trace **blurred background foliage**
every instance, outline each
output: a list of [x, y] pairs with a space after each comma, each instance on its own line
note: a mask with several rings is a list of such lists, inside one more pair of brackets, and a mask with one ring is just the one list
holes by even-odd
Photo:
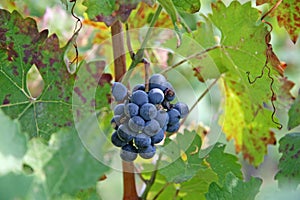
[[[27, 0], [1, 0], [0, 7], [10, 11], [16, 10], [24, 16], [29, 16], [34, 18], [37, 22], [38, 30], [48, 29], [50, 34], [57, 34], [60, 40], [60, 45], [64, 46], [73, 34], [74, 26], [76, 21], [71, 15], [70, 10], [72, 5], [68, 1], [52, 0], [43, 1]], [[83, 0], [78, 0], [74, 11], [82, 20], [84, 28], [80, 31], [77, 43], [81, 61], [82, 59], [104, 59], [110, 63], [112, 59], [112, 51], [110, 48], [110, 30], [103, 22], [94, 22], [88, 19], [87, 15], [85, 14], [86, 8], [83, 4]], [[274, 51], [281, 61], [287, 62], [287, 67], [285, 71], [285, 76], [295, 83], [292, 93], [296, 98], [300, 87], [300, 44], [299, 39], [294, 45], [283, 27], [279, 27], [276, 19], [268, 17], [267, 19], [273, 26], [272, 38], [271, 42]], [[288, 194], [281, 193], [279, 196], [276, 192], [277, 182], [273, 179], [277, 171], [277, 167], [280, 156], [277, 145], [268, 147], [268, 152], [263, 163], [257, 169], [250, 165], [239, 155], [240, 161], [243, 166], [244, 177], [249, 180], [251, 176], [255, 176], [263, 178], [263, 185], [256, 199], [280, 199]], [[220, 130], [217, 123], [212, 121], [218, 118], [221, 99], [218, 87], [214, 87], [203, 101], [198, 105], [198, 110], [188, 119], [197, 119], [193, 124], [202, 124], [218, 131]], [[122, 183], [122, 177], [121, 172], [112, 170], [105, 181], [99, 182], [98, 187], [101, 191], [102, 199], [121, 199]], [[128, 21], [130, 29], [137, 28], [143, 28], [147, 23], [155, 11], [155, 7], [151, 7], [142, 2], [132, 13]], [[184, 70], [184, 65], [177, 71], [189, 80], [188, 83], [195, 93], [194, 96], [198, 97], [207, 86], [200, 83], [191, 71]], [[148, 53], [152, 60], [156, 60], [156, 65], [162, 68], [166, 67], [172, 58], [170, 52], [164, 51], [158, 49]], [[43, 86], [42, 79], [39, 75], [37, 70], [33, 67], [31, 72], [28, 77], [32, 94], [38, 95]], [[177, 90], [182, 101], [192, 105], [194, 98], [190, 98], [190, 91], [181, 81], [171, 80], [173, 85]], [[172, 28], [172, 24], [166, 13], [162, 13], [156, 25], [163, 28]], [[183, 16], [191, 27], [196, 26], [198, 20], [204, 20], [198, 13]], [[213, 0], [202, 0], [200, 12], [206, 14], [211, 13], [210, 2], [216, 2]], [[226, 141], [225, 135], [221, 135], [218, 139], [223, 142], [227, 143], [226, 152], [235, 153], [234, 145], [233, 141]], [[287, 110], [279, 107], [278, 116], [283, 124], [287, 124]], [[255, 2], [252, 0], [252, 5], [264, 13], [270, 8], [269, 4], [256, 7]], [[285, 128], [281, 130], [276, 130], [276, 138], [279, 139], [289, 131]], [[143, 80], [137, 79], [132, 81], [134, 84]], [[138, 48], [139, 44], [133, 43], [133, 48]], [[113, 72], [112, 66], [110, 66], [107, 72]], [[231, 1], [227, 0], [223, 0], [228, 5]], [[300, 131], [299, 127], [292, 131]], [[143, 29], [141, 29], [139, 34], [143, 34]], [[129, 65], [131, 59], [127, 59]], [[153, 71], [159, 70], [154, 67]], [[141, 182], [137, 184], [141, 187]], [[243, 3], [247, 1], [239, 1]], [[132, 37], [139, 37], [135, 35]]]

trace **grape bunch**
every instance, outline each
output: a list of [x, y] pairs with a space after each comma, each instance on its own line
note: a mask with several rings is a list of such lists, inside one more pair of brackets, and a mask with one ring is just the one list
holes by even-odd
[[120, 156], [124, 161], [132, 161], [136, 159], [138, 155], [145, 159], [150, 159], [155, 155], [156, 149], [155, 144], [159, 143], [164, 139], [165, 131], [172, 133], [177, 132], [180, 126], [180, 119], [184, 118], [189, 113], [189, 108], [185, 103], [179, 102], [174, 104], [170, 103], [175, 99], [175, 92], [172, 86], [162, 74], [155, 74], [150, 77], [147, 90], [144, 84], [139, 84], [133, 87], [131, 94], [121, 82], [115, 82], [112, 87], [112, 94], [115, 100], [119, 103], [114, 108], [114, 116], [110, 122], [115, 130], [111, 137], [111, 141], [116, 147], [121, 147]]

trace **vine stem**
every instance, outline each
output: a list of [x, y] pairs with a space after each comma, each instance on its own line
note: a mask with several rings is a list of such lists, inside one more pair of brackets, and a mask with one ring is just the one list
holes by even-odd
[[[111, 27], [111, 32], [113, 48], [114, 64], [114, 69], [115, 81], [121, 81], [121, 78], [125, 75], [126, 71], [126, 59], [125, 55], [124, 38], [124, 34], [122, 24], [120, 21], [116, 21]], [[134, 163], [132, 162], [128, 162], [122, 161], [123, 177], [123, 200], [138, 200], [139, 198], [137, 194], [136, 187], [134, 169]]]
[[[189, 114], [194, 110], [197, 105], [205, 96], [210, 90], [218, 81], [221, 77], [220, 75], [219, 77], [214, 80], [206, 89], [199, 97], [194, 103], [190, 109], [188, 114]], [[183, 125], [186, 120], [188, 116], [188, 115], [183, 119], [182, 120], [180, 124], [180, 126]]]
[[143, 199], [147, 199], [147, 196], [151, 188], [155, 181], [156, 177], [159, 164], [160, 161], [162, 157], [162, 153], [160, 153], [154, 168], [154, 171], [153, 171], [149, 180], [146, 180], [146, 187], [141, 197]]
[[[144, 50], [150, 38], [152, 31], [152, 29], [157, 21], [160, 14], [162, 10], [162, 6], [160, 5], [159, 5], [151, 21], [145, 37], [140, 47], [135, 55], [134, 55], [131, 63], [127, 73], [126, 74], [123, 80], [124, 84], [125, 83], [128, 81], [133, 69], [140, 63], [143, 61], [144, 54]], [[131, 54], [134, 53], [130, 50], [129, 50]], [[130, 37], [127, 37], [127, 41], [129, 41], [128, 38]], [[126, 33], [129, 34], [129, 32]], [[130, 46], [131, 48], [131, 45]]]
[[219, 45], [215, 46], [214, 46], [206, 49], [200, 52], [198, 52], [189, 56], [169, 67], [162, 71], [161, 74], [165, 74], [169, 71], [177, 67], [193, 58], [197, 57], [209, 52], [210, 51], [215, 50], [213, 49], [221, 48], [221, 46]]

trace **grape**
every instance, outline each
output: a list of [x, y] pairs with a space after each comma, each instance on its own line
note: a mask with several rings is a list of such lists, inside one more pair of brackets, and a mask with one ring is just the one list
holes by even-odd
[[[118, 134], [123, 136], [125, 137], [124, 135], [126, 134], [130, 136], [136, 136], [138, 133], [134, 131], [130, 130], [126, 122], [125, 124], [121, 124], [119, 128], [118, 129], [118, 133]], [[119, 133], [119, 132], [121, 132], [123, 133]]]
[[129, 103], [125, 105], [124, 111], [127, 116], [132, 117], [138, 115], [139, 111], [139, 106], [133, 103]]
[[134, 92], [138, 90], [146, 91], [145, 90], [145, 85], [143, 84], [137, 84], [132, 90], [132, 92]]
[[166, 78], [163, 75], [159, 74], [155, 74], [151, 76], [149, 80], [149, 88], [150, 90], [154, 88], [159, 88], [163, 90], [165, 89], [163, 85], [167, 82]]
[[169, 118], [169, 124], [172, 125], [178, 123], [180, 119], [180, 114], [178, 110], [174, 109], [170, 109], [168, 112]]
[[137, 157], [138, 150], [134, 146], [130, 144], [125, 144], [127, 145], [122, 146], [120, 153], [120, 157], [125, 161], [129, 162], [134, 161]]
[[144, 104], [144, 105], [140, 107], [140, 116], [143, 117], [144, 120], [150, 120], [155, 118], [157, 114], [157, 110], [155, 106], [155, 105], [148, 103]]
[[159, 129], [161, 130], [155, 135], [151, 137], [151, 143], [154, 144], [160, 143], [164, 138], [164, 130], [163, 129]]
[[127, 143], [133, 139], [133, 136], [129, 134], [129, 132], [128, 128], [124, 125], [123, 124], [118, 128], [117, 133], [120, 138], [121, 139]]
[[149, 159], [153, 157], [155, 154], [156, 150], [155, 146], [150, 145], [146, 148], [143, 148], [138, 150], [140, 156], [145, 159]]
[[157, 110], [157, 116], [155, 117], [155, 121], [156, 119], [159, 123], [161, 128], [162, 128], [166, 125], [168, 124], [169, 120], [169, 116], [167, 112], [163, 110], [159, 110], [158, 112]]
[[112, 87], [112, 94], [116, 101], [123, 101], [114, 107], [114, 116], [111, 121], [111, 125], [116, 131], [112, 134], [111, 139], [112, 143], [117, 147], [121, 147], [120, 156], [124, 161], [133, 161], [137, 158], [137, 154], [146, 159], [152, 158], [156, 152], [156, 148], [155, 144], [161, 143], [164, 139], [166, 131], [173, 133], [178, 131], [180, 127], [180, 119], [186, 117], [189, 112], [188, 106], [183, 102], [172, 103], [176, 96], [175, 91], [171, 83], [167, 81], [163, 75], [159, 74], [153, 74], [149, 80], [149, 93], [145, 88], [145, 84], [137, 84], [133, 89], [131, 94], [123, 84], [119, 82], [115, 82]]
[[141, 90], [136, 90], [138, 91], [133, 92], [131, 98], [131, 102], [137, 104], [138, 106], [142, 106], [143, 104], [148, 103], [148, 97], [147, 93]]
[[180, 115], [180, 118], [182, 118], [186, 117], [189, 112], [189, 108], [188, 107], [185, 103], [181, 102], [177, 102], [174, 106], [173, 108], [179, 111]]
[[165, 95], [165, 99], [168, 101], [172, 101], [174, 100], [176, 95], [175, 96], [175, 91], [172, 86], [168, 81], [167, 83], [167, 88], [168, 89], [164, 90]]
[[112, 126], [116, 131], [121, 123], [122, 116], [120, 115], [116, 115], [112, 118], [111, 123]]
[[115, 146], [120, 147], [121, 147], [127, 144], [126, 142], [120, 139], [116, 131], [112, 134], [111, 139], [111, 141]]
[[141, 148], [145, 148], [149, 146], [150, 144], [151, 146], [151, 141], [150, 137], [144, 134], [145, 133], [140, 133], [142, 134], [138, 134], [134, 139], [134, 142], [136, 146], [136, 147]]
[[143, 130], [145, 125], [145, 123], [144, 119], [139, 116], [135, 116], [133, 117], [129, 120], [128, 125], [131, 130], [135, 132], [139, 132]]
[[180, 126], [180, 123], [178, 122], [172, 125], [168, 125], [167, 127], [167, 131], [171, 133], [177, 132]]
[[125, 104], [119, 104], [115, 106], [114, 111], [114, 115], [120, 115], [124, 114], [124, 110]]
[[145, 125], [144, 129], [144, 133], [151, 137], [152, 136], [156, 135], [160, 130], [161, 129], [159, 124], [156, 120], [152, 119], [152, 120], [146, 122]]
[[123, 84], [119, 82], [115, 82], [112, 87], [112, 94], [116, 101], [123, 101], [127, 95], [127, 89]]
[[150, 103], [154, 104], [158, 104], [162, 103], [162, 102], [164, 99], [164, 94], [161, 89], [155, 88], [154, 88], [150, 90], [148, 94], [149, 100]]

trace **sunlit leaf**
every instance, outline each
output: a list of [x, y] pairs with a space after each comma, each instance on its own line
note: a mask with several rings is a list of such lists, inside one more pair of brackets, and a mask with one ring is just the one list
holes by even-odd
[[168, 182], [173, 182], [178, 183], [186, 181], [190, 179], [203, 167], [202, 160], [199, 156], [199, 152], [201, 147], [201, 137], [195, 132], [190, 132], [186, 130], [183, 135], [177, 134], [176, 141], [172, 141], [165, 146], [163, 150], [164, 154], [168, 156], [171, 161], [170, 163], [164, 163], [165, 167], [159, 170], [159, 173], [166, 177]]
[[[224, 112], [220, 120], [220, 124], [228, 139], [235, 139], [236, 152], [242, 152], [244, 157], [250, 161], [253, 165], [257, 166], [262, 162], [267, 151], [267, 145], [277, 143], [274, 134], [270, 129], [277, 127], [272, 118], [272, 107], [267, 105], [271, 102], [271, 93], [270, 85], [272, 80], [267, 75], [269, 69], [264, 69], [264, 76], [256, 81], [254, 84], [250, 84], [246, 72], [250, 72], [250, 80], [254, 80], [255, 77], [260, 75], [265, 64], [266, 60], [265, 52], [266, 48], [265, 40], [266, 30], [265, 26], [259, 21], [259, 12], [255, 9], [251, 7], [251, 3], [249, 2], [242, 5], [238, 2], [234, 1], [227, 7], [221, 2], [214, 4], [212, 8], [213, 12], [209, 17], [213, 23], [221, 32], [221, 43], [224, 47], [219, 56], [221, 60], [220, 64], [224, 65], [228, 70], [223, 78], [225, 100], [223, 106]], [[274, 82], [272, 86], [273, 90], [277, 92], [279, 87], [278, 73], [271, 68], [270, 76], [273, 76]]]
[[[12, 14], [4, 10], [0, 10], [0, 30], [2, 34], [0, 42], [0, 57], [1, 61], [0, 68], [0, 82], [2, 86], [0, 93], [0, 108], [13, 119], [17, 119], [21, 122], [22, 131], [26, 131], [32, 137], [37, 135], [49, 140], [51, 134], [63, 127], [68, 127], [73, 126], [72, 105], [72, 99], [73, 89], [76, 95], [83, 95], [73, 87], [76, 78], [76, 74], [71, 74], [65, 64], [64, 57], [65, 48], [60, 48], [58, 39], [56, 35], [48, 36], [47, 30], [38, 33], [36, 22], [30, 18], [23, 19], [15, 10]], [[27, 74], [32, 65], [36, 66], [44, 82], [44, 88], [40, 96], [37, 98], [32, 97], [27, 87]], [[105, 95], [93, 101], [94, 104], [100, 106], [99, 100], [108, 104], [108, 97]], [[99, 78], [95, 77], [97, 74], [92, 74], [95, 79], [100, 80], [95, 84], [99, 83], [99, 88], [101, 85], [101, 74], [98, 74]], [[84, 102], [87, 104], [91, 107], [91, 102]], [[84, 87], [91, 87], [87, 83]], [[94, 96], [88, 98], [81, 96], [86, 99], [93, 98]], [[91, 73], [97, 73], [96, 70]], [[92, 87], [97, 88], [97, 85]]]
[[248, 182], [244, 182], [236, 177], [231, 173], [228, 173], [225, 179], [224, 186], [222, 187], [215, 183], [212, 183], [209, 188], [209, 192], [206, 195], [207, 200], [224, 199], [239, 199], [250, 200], [254, 200], [257, 194], [262, 183], [262, 180], [258, 178], [254, 178], [252, 177]]
[[241, 165], [238, 162], [238, 158], [235, 156], [231, 154], [227, 153], [224, 152], [225, 146], [224, 144], [218, 143], [217, 143], [209, 153], [206, 159], [213, 171], [217, 174], [218, 178], [218, 182], [222, 185], [224, 183], [225, 179], [227, 173], [230, 172], [235, 175], [236, 178], [242, 179], [243, 177], [241, 169]]

